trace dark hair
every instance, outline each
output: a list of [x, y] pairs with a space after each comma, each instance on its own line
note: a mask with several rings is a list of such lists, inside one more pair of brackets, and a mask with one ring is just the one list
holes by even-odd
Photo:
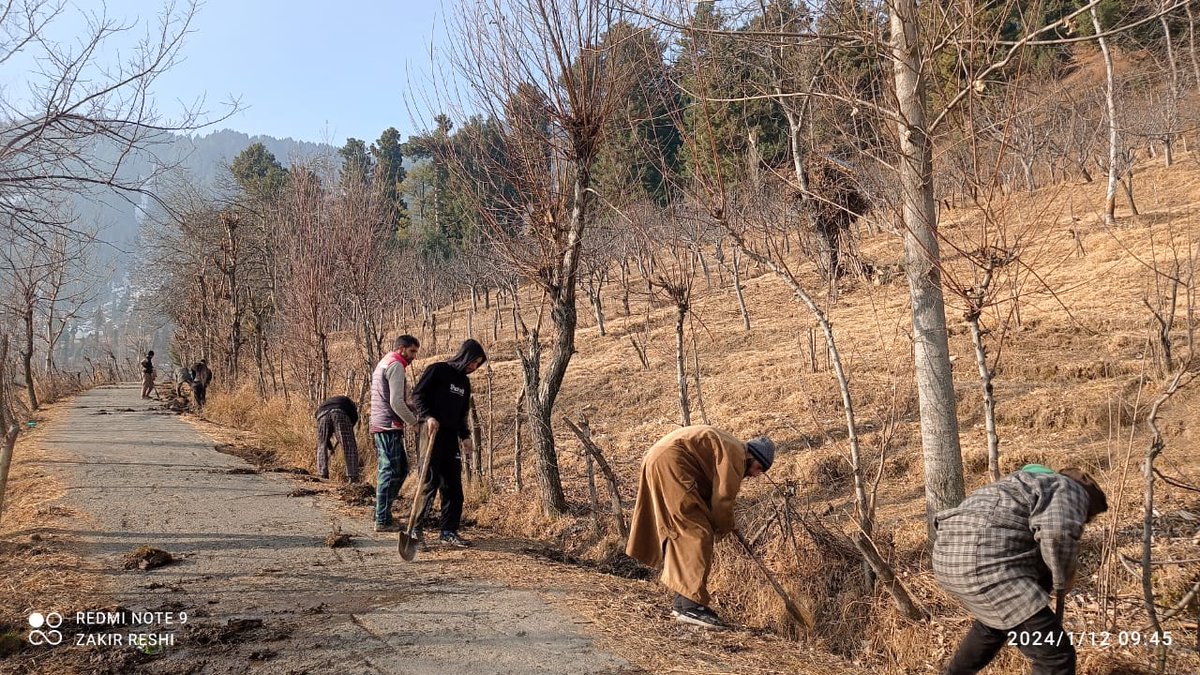
[[1107, 497], [1091, 475], [1079, 468], [1069, 467], [1058, 471], [1059, 474], [1069, 478], [1083, 487], [1089, 498], [1088, 513], [1087, 519], [1089, 523], [1096, 516], [1108, 510]]
[[149, 357], [153, 357], [154, 356], [154, 352], [155, 351], [151, 350], [147, 352], [147, 356]]
[[393, 351], [397, 351], [404, 348], [411, 347], [419, 347], [420, 343], [418, 339], [411, 335], [405, 334], [399, 336], [393, 341], [392, 348]]

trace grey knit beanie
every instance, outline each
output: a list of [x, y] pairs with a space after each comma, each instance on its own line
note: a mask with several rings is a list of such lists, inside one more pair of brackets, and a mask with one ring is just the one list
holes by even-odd
[[760, 436], [746, 442], [746, 448], [749, 454], [761, 464], [764, 471], [769, 470], [773, 463], [776, 449], [775, 443], [770, 439], [764, 436]]

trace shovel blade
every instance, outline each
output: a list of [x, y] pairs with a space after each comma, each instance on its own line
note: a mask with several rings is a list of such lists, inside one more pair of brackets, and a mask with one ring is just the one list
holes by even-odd
[[403, 560], [410, 562], [414, 560], [419, 549], [420, 543], [420, 539], [412, 536], [408, 533], [403, 531], [399, 533], [398, 544], [398, 551]]

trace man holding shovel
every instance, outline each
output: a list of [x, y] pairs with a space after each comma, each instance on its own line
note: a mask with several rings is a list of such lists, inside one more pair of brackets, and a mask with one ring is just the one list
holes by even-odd
[[723, 431], [707, 425], [696, 425], [676, 430], [658, 441], [645, 455], [627, 548], [627, 554], [651, 567], [663, 563], [661, 582], [676, 594], [672, 614], [677, 620], [708, 628], [726, 628], [725, 624], [709, 606], [710, 600], [707, 583], [712, 561], [714, 538], [735, 531], [733, 504], [744, 478], [758, 476], [770, 468], [775, 455], [775, 444], [764, 436], [744, 442]]
[[[1108, 509], [1106, 496], [1091, 476], [1079, 469], [1069, 467], [1056, 473], [1041, 465], [1031, 464], [1001, 480], [987, 485], [968, 496], [959, 506], [935, 515], [937, 535], [933, 553], [933, 568], [939, 585], [956, 597], [976, 619], [943, 673], [950, 675], [976, 674], [990, 663], [1006, 643], [1015, 644], [1032, 663], [1036, 675], [1067, 675], [1076, 673], [1076, 652], [1062, 625], [1062, 599], [1074, 584], [1080, 541], [1085, 524]], [[1050, 590], [1057, 594], [1057, 612], [1048, 608]]]
[[471, 384], [468, 376], [487, 360], [481, 344], [471, 338], [463, 342], [457, 354], [448, 361], [435, 363], [426, 368], [413, 390], [414, 407], [426, 426], [429, 440], [429, 464], [419, 495], [424, 505], [415, 522], [408, 524], [414, 539], [420, 540], [419, 525], [431, 510], [435, 494], [440, 494], [441, 504], [440, 542], [463, 548], [470, 544], [458, 534], [463, 507], [462, 470], [460, 448], [470, 454], [474, 448], [469, 436], [468, 414], [471, 397]]

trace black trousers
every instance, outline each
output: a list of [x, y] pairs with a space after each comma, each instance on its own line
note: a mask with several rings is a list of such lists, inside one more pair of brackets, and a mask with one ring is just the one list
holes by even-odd
[[1076, 653], [1058, 618], [1048, 606], [1013, 629], [1003, 630], [991, 628], [975, 620], [944, 672], [944, 675], [972, 675], [979, 672], [988, 665], [1005, 645], [1010, 643], [1016, 646], [1033, 664], [1032, 675], [1074, 675], [1076, 671]]
[[422, 487], [424, 505], [417, 523], [423, 523], [431, 512], [435, 495], [440, 494], [441, 503], [440, 516], [440, 529], [444, 531], [457, 531], [460, 527], [464, 498], [462, 483], [462, 470], [458, 439], [454, 434], [444, 432], [439, 434], [432, 451], [428, 473]]

